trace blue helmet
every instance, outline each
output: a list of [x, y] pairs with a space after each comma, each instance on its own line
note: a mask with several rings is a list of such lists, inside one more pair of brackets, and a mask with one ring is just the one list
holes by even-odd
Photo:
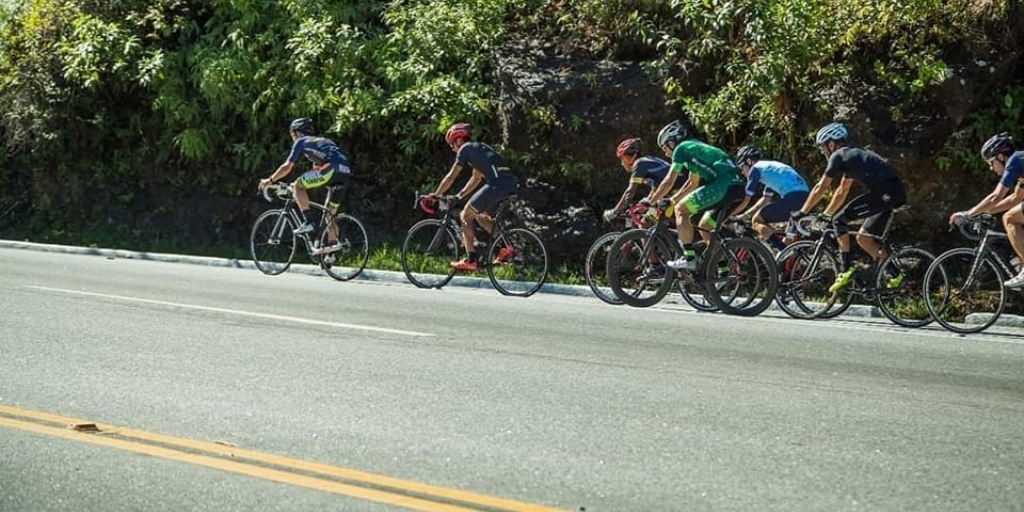
[[846, 127], [842, 123], [834, 122], [821, 128], [817, 133], [815, 141], [816, 145], [820, 146], [830, 141], [845, 141], [848, 137], [848, 132]]
[[308, 118], [298, 118], [293, 120], [290, 124], [289, 131], [296, 131], [303, 134], [311, 134], [315, 132], [314, 125], [312, 119]]
[[1006, 154], [1014, 152], [1014, 146], [1012, 138], [1009, 133], [1004, 132], [993, 136], [985, 142], [981, 150], [981, 155], [984, 160], [990, 160], [996, 156], [1002, 154]]
[[742, 163], [749, 159], [756, 161], [762, 159], [762, 153], [757, 147], [749, 145], [739, 149], [737, 153], [735, 163]]

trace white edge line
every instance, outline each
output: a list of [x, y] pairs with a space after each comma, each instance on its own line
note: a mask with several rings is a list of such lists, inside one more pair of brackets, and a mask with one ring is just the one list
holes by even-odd
[[262, 318], [311, 325], [334, 327], [419, 337], [431, 337], [435, 334], [354, 324], [323, 321], [271, 314], [194, 305], [148, 299], [74, 290], [29, 285], [24, 288], [52, 292], [104, 298], [131, 302], [151, 304], [171, 307]]

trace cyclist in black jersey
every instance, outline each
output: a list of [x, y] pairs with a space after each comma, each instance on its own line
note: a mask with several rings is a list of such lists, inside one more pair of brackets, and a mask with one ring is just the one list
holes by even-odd
[[603, 215], [604, 221], [609, 221], [621, 212], [635, 196], [640, 187], [645, 186], [652, 190], [660, 184], [671, 167], [666, 161], [660, 158], [647, 156], [640, 156], [643, 149], [643, 143], [641, 139], [635, 138], [627, 138], [617, 146], [616, 153], [622, 167], [630, 176], [628, 185], [614, 208], [604, 211]]
[[[473, 271], [478, 269], [478, 257], [475, 247], [474, 221], [490, 234], [493, 230], [493, 217], [500, 202], [513, 194], [518, 187], [518, 180], [503, 163], [502, 158], [488, 145], [471, 140], [472, 133], [470, 125], [466, 123], [456, 123], [449, 128], [446, 134], [446, 142], [456, 154], [456, 159], [450, 170], [439, 184], [433, 196], [444, 195], [465, 168], [473, 168], [472, 176], [457, 196], [461, 201], [481, 183], [485, 183], [470, 199], [461, 213], [463, 242], [467, 253], [466, 259], [450, 262], [453, 268], [460, 271]], [[496, 258], [497, 262], [509, 257], [505, 248], [501, 248]]]
[[[829, 162], [820, 181], [814, 186], [802, 208], [792, 213], [791, 218], [798, 219], [814, 208], [832, 186], [834, 180], [841, 180], [823, 214], [831, 218], [837, 232], [842, 267], [829, 291], [834, 293], [848, 285], [855, 272], [851, 259], [848, 226], [848, 221], [866, 218], [857, 237], [858, 244], [876, 261], [881, 261], [888, 256], [875, 238], [866, 235], [880, 236], [893, 210], [906, 202], [905, 191], [895, 171], [882, 157], [870, 150], [849, 145], [847, 141], [848, 131], [842, 123], [831, 123], [820, 129], [816, 136], [816, 143]], [[895, 267], [884, 269], [888, 277], [887, 287], [896, 288], [902, 281], [903, 275]], [[859, 182], [869, 190], [844, 204], [854, 181]]]

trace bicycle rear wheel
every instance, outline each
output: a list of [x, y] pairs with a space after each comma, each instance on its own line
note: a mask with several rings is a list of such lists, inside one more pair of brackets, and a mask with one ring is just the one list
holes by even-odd
[[[705, 287], [709, 299], [718, 306], [721, 311], [727, 314], [743, 316], [757, 316], [771, 305], [777, 291], [778, 279], [775, 262], [770, 251], [757, 241], [741, 237], [722, 240], [722, 244], [709, 249], [708, 254], [704, 261]], [[721, 269], [728, 269], [725, 273]]]
[[976, 256], [974, 248], [960, 248], [947, 251], [936, 258], [925, 273], [924, 284], [924, 294], [929, 313], [947, 330], [962, 334], [969, 334], [981, 332], [993, 325], [1004, 309], [1006, 302], [1005, 277], [991, 256], [987, 256], [974, 268]]
[[593, 293], [603, 302], [614, 305], [624, 304], [614, 293], [609, 286], [607, 270], [607, 260], [609, 252], [615, 241], [621, 234], [621, 232], [610, 232], [601, 236], [593, 243], [588, 252], [585, 261], [584, 272], [587, 283]]
[[[351, 215], [340, 213], [335, 216], [338, 237], [337, 241], [340, 247], [337, 251], [321, 255], [321, 267], [331, 277], [340, 281], [348, 281], [358, 276], [364, 269], [367, 263], [369, 254], [367, 233], [361, 222]], [[326, 228], [321, 234], [320, 247], [326, 247], [329, 242], [329, 232]]]
[[292, 263], [296, 249], [296, 238], [293, 232], [294, 227], [290, 218], [282, 209], [267, 210], [258, 217], [252, 228], [250, 249], [254, 264], [261, 272], [267, 275], [278, 275], [286, 271]]
[[674, 271], [665, 265], [674, 255], [671, 248], [661, 239], [655, 239], [647, 256], [644, 255], [644, 249], [650, 238], [650, 232], [640, 229], [634, 229], [624, 233], [615, 241], [608, 258], [607, 271], [610, 286], [616, 296], [626, 304], [635, 307], [649, 307], [661, 301], [670, 290], [675, 276]]
[[[935, 259], [934, 255], [924, 249], [913, 247], [907, 247], [899, 250], [881, 262], [876, 276], [877, 304], [881, 312], [894, 323], [906, 327], [915, 328], [924, 326], [932, 322], [934, 318], [929, 311], [924, 294], [925, 275]], [[889, 278], [884, 270], [894, 265], [902, 276], [902, 281], [892, 289], [887, 288]], [[946, 278], [944, 269], [939, 267], [933, 277], [937, 279], [937, 284], [943, 285]]]
[[812, 241], [798, 241], [788, 246], [776, 256], [777, 271], [779, 275], [779, 286], [775, 299], [780, 308], [791, 317], [802, 319], [815, 318], [827, 313], [834, 300], [828, 289], [835, 279], [839, 262], [830, 250], [822, 250], [818, 258], [813, 258], [818, 244]]
[[402, 268], [410, 282], [421, 288], [441, 288], [453, 278], [454, 271], [450, 263], [458, 259], [460, 250], [458, 237], [447, 225], [436, 219], [426, 219], [415, 224], [409, 231], [403, 245], [401, 257]]
[[539, 290], [546, 280], [548, 268], [548, 257], [545, 246], [538, 235], [529, 229], [518, 228], [505, 231], [492, 242], [488, 255], [488, 275], [493, 286], [503, 295], [527, 297]]

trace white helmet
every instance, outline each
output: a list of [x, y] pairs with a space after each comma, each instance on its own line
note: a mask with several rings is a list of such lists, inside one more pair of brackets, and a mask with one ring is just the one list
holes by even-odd
[[820, 146], [830, 141], [842, 141], [846, 140], [848, 136], [848, 132], [846, 128], [842, 123], [834, 122], [823, 127], [817, 132], [816, 139], [816, 145]]

